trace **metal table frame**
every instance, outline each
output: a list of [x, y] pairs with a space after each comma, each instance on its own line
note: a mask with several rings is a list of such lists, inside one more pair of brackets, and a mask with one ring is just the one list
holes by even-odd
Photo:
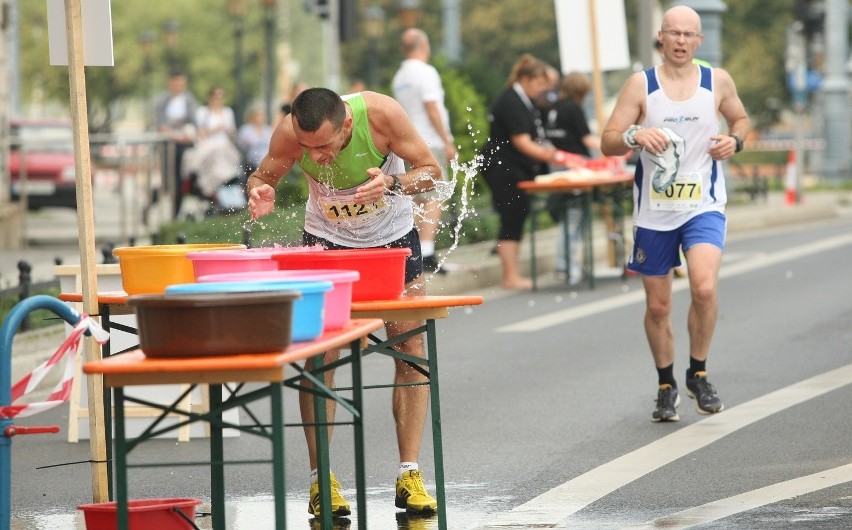
[[[282, 353], [254, 354], [178, 359], [162, 359], [146, 358], [140, 349], [84, 364], [85, 373], [103, 373], [105, 385], [112, 388], [116, 399], [114, 470], [118, 511], [118, 528], [126, 530], [128, 522], [127, 472], [129, 468], [209, 464], [211, 471], [211, 510], [214, 530], [225, 530], [224, 464], [260, 464], [271, 460], [225, 460], [222, 430], [228, 427], [269, 439], [272, 444], [273, 486], [275, 501], [276, 529], [286, 529], [282, 385], [285, 367], [306, 359], [321, 357], [327, 350], [350, 345], [353, 370], [360, 374], [361, 342], [366, 335], [382, 327], [383, 321], [376, 319], [353, 320], [344, 330], [327, 332], [315, 341], [293, 344]], [[128, 464], [127, 455], [138, 445], [158, 435], [196, 421], [210, 423], [210, 460], [202, 462], [167, 462]], [[199, 384], [209, 385], [210, 404], [208, 412], [198, 413], [176, 409], [182, 395], [175, 402], [165, 405], [125, 396], [123, 387], [149, 384], [190, 384], [191, 388]], [[130, 442], [126, 439], [124, 407], [126, 400], [162, 410], [162, 414], [138, 437]], [[268, 425], [262, 423], [246, 408], [248, 404], [269, 398], [272, 420]], [[354, 414], [356, 459], [363, 463], [363, 428], [358, 395], [358, 408], [350, 409]], [[254, 422], [245, 426], [229, 424], [221, 419], [224, 411], [241, 406]], [[168, 414], [178, 414], [187, 418], [173, 425], [160, 427], [160, 423]], [[265, 387], [242, 393], [243, 384], [249, 382], [268, 382]], [[227, 382], [235, 382], [239, 386], [224, 400], [222, 390]], [[325, 430], [322, 418], [317, 418], [318, 439]], [[337, 400], [334, 392], [318, 385], [318, 390]], [[359, 512], [366, 514], [366, 504], [359, 503]], [[358, 481], [364, 482], [362, 467]]]
[[[353, 302], [352, 309], [353, 317], [364, 318], [380, 318], [385, 321], [423, 321], [421, 325], [401, 335], [385, 340], [373, 334], [369, 335], [369, 342], [363, 349], [363, 354], [377, 353], [402, 360], [428, 378], [428, 383], [416, 383], [411, 386], [428, 385], [429, 389], [436, 495], [438, 506], [438, 529], [447, 530], [445, 480], [443, 460], [442, 427], [441, 423], [437, 339], [435, 320], [448, 317], [450, 307], [478, 305], [484, 301], [480, 296], [420, 296], [418, 297], [405, 297], [398, 300], [366, 302]], [[424, 347], [426, 359], [402, 353], [391, 347], [396, 344], [420, 333], [425, 333]], [[363, 390], [398, 386], [393, 384], [364, 385]]]
[[[594, 269], [593, 236], [591, 214], [592, 192], [595, 188], [612, 187], [615, 191], [613, 201], [613, 215], [620, 242], [616, 249], [616, 262], [624, 269], [623, 209], [621, 192], [624, 185], [633, 182], [633, 175], [624, 174], [603, 174], [587, 178], [567, 179], [558, 179], [548, 182], [525, 181], [518, 183], [518, 187], [531, 196], [530, 227], [531, 277], [534, 291], [538, 290], [537, 280], [536, 233], [538, 225], [537, 217], [542, 208], [544, 194], [570, 194], [578, 190], [586, 192], [576, 199], [581, 201], [582, 216], [581, 227], [584, 250], [583, 268], [588, 280], [589, 289], [594, 289], [596, 280]], [[566, 207], [560, 224], [564, 239], [564, 248], [568, 270], [566, 281], [570, 281], [570, 251], [568, 210], [570, 203]], [[626, 275], [623, 271], [622, 278]]]

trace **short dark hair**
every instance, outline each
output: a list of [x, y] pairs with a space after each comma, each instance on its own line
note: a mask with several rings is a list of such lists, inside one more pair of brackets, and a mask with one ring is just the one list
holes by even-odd
[[310, 88], [301, 92], [292, 103], [292, 114], [300, 129], [309, 132], [316, 132], [325, 121], [329, 121], [336, 129], [340, 128], [345, 120], [346, 114], [345, 104], [338, 94], [331, 90], [324, 88]]

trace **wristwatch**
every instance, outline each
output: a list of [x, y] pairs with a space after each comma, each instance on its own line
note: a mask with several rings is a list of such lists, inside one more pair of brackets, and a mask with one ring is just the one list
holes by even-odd
[[744, 143], [743, 139], [736, 135], [732, 134], [728, 135], [736, 140], [736, 144], [735, 153], [738, 153], [742, 151], [744, 147]]
[[401, 192], [403, 187], [401, 182], [398, 176], [394, 175], [388, 175], [392, 178], [393, 182], [388, 191], [391, 193], [397, 193]]

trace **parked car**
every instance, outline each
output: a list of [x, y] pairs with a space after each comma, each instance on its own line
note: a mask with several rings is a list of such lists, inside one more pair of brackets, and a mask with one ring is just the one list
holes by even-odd
[[69, 120], [39, 120], [17, 119], [10, 122], [11, 142], [10, 155], [11, 195], [13, 200], [17, 200], [21, 194], [21, 162], [25, 163], [26, 175], [26, 192], [29, 209], [37, 209], [43, 207], [65, 207], [76, 208], [76, 177], [72, 125]]

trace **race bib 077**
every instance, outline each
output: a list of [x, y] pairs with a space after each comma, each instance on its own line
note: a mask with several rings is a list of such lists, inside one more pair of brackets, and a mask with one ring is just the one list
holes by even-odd
[[656, 192], [653, 187], [649, 185], [650, 195], [649, 209], [657, 211], [685, 211], [695, 209], [699, 207], [701, 203], [703, 179], [701, 173], [688, 173], [683, 175], [679, 174], [668, 188], [661, 192]]

